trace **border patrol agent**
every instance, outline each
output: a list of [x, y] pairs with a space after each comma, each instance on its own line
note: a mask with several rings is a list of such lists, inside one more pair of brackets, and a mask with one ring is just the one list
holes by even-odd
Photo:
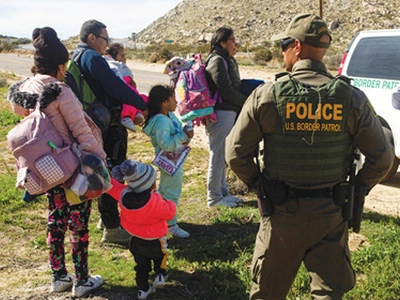
[[[252, 265], [252, 277], [253, 283], [250, 293], [250, 299], [285, 299], [300, 266], [303, 261], [310, 275], [310, 290], [313, 299], [339, 299], [355, 285], [355, 275], [350, 263], [350, 254], [348, 246], [348, 220], [343, 217], [340, 192], [346, 184], [355, 146], [365, 155], [366, 159], [362, 169], [355, 178], [356, 186], [365, 185], [368, 191], [380, 181], [389, 170], [394, 158], [393, 147], [386, 141], [379, 121], [365, 93], [350, 85], [350, 79], [330, 76], [322, 60], [332, 40], [325, 22], [315, 14], [301, 14], [294, 17], [284, 32], [272, 37], [272, 41], [280, 41], [287, 73], [278, 75], [275, 82], [269, 82], [256, 89], [248, 98], [227, 140], [226, 149], [227, 162], [240, 179], [251, 188], [256, 187], [261, 177], [270, 207], [266, 207], [263, 199], [258, 202], [261, 215], [260, 226], [256, 239]], [[264, 147], [262, 178], [254, 157], [255, 150], [263, 139]]]

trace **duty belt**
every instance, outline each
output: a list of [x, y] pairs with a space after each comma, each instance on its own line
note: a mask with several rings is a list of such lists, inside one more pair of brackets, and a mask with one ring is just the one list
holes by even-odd
[[333, 198], [334, 192], [334, 188], [332, 187], [320, 189], [316, 189], [310, 190], [294, 188], [287, 185], [286, 190], [286, 197], [291, 198], [289, 197], [302, 198]]

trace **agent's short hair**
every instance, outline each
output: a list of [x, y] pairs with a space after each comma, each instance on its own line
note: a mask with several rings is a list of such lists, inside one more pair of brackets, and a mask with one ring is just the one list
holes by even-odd
[[93, 34], [97, 36], [100, 35], [103, 28], [106, 28], [106, 25], [96, 20], [88, 20], [82, 24], [80, 32], [80, 40], [84, 43], [86, 43], [90, 34]]

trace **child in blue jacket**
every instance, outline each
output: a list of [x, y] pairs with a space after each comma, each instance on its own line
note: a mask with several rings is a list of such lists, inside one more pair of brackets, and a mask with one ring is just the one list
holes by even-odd
[[[187, 130], [187, 127], [183, 128], [182, 124], [173, 112], [175, 111], [177, 104], [173, 87], [161, 85], [156, 85], [150, 91], [148, 99], [148, 115], [144, 124], [143, 132], [151, 138], [152, 145], [155, 147], [155, 154], [162, 150], [169, 152], [175, 151], [180, 145], [188, 143], [193, 136], [193, 131]], [[182, 189], [183, 167], [183, 163], [172, 177], [160, 168], [160, 181], [158, 190], [164, 199], [171, 200], [178, 206], [178, 201], [180, 197]], [[189, 237], [189, 233], [178, 226], [177, 221], [177, 214], [173, 219], [168, 222], [168, 230], [174, 237], [183, 238]]]

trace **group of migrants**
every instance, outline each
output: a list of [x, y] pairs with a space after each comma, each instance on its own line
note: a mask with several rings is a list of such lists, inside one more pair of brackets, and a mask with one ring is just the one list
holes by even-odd
[[[216, 30], [211, 41], [210, 51], [205, 63], [207, 80], [212, 94], [218, 91], [221, 100], [215, 104], [216, 120], [208, 120], [205, 125], [210, 148], [207, 187], [207, 207], [221, 206], [234, 208], [244, 201], [230, 194], [226, 178], [226, 167], [230, 167], [249, 188], [257, 192], [261, 218], [253, 255], [250, 299], [285, 299], [302, 262], [310, 274], [310, 292], [313, 299], [339, 299], [355, 285], [355, 274], [351, 266], [348, 239], [349, 220], [344, 215], [348, 176], [355, 149], [359, 149], [366, 158], [363, 167], [355, 176], [354, 187], [355, 195], [363, 186], [368, 193], [388, 172], [394, 158], [393, 148], [385, 138], [379, 121], [364, 93], [350, 85], [346, 78], [337, 78], [328, 73], [323, 58], [332, 41], [325, 22], [315, 14], [302, 13], [293, 17], [284, 32], [273, 36], [271, 40], [280, 42], [286, 72], [276, 76], [276, 80], [261, 85], [247, 98], [241, 91], [241, 80], [235, 56], [238, 46], [233, 30], [225, 26]], [[110, 170], [112, 187], [97, 199], [101, 219], [97, 227], [103, 230], [102, 242], [126, 244], [134, 258], [139, 299], [145, 299], [165, 284], [167, 273], [167, 233], [176, 238], [188, 238], [191, 234], [178, 226], [177, 208], [182, 188], [183, 164], [173, 176], [161, 170], [158, 185], [156, 171], [151, 165], [127, 158], [128, 129], [135, 131], [137, 126], [143, 126], [143, 132], [150, 138], [156, 154], [162, 150], [170, 152], [190, 142], [193, 132], [174, 114], [177, 104], [173, 86], [153, 85], [147, 96], [139, 93], [131, 71], [127, 68], [124, 50], [121, 45], [111, 44], [105, 24], [90, 19], [81, 26], [80, 43], [73, 54], [95, 95], [109, 110], [111, 118], [108, 128], [102, 132], [85, 112], [77, 97], [64, 82], [69, 54], [51, 27], [37, 28], [33, 31], [34, 59], [33, 76], [10, 88], [9, 99], [15, 113], [25, 117], [38, 108], [46, 114], [66, 144], [89, 144], [84, 150], [99, 157]], [[72, 288], [72, 297], [82, 297], [101, 286], [104, 279], [99, 275], [88, 275], [88, 226], [92, 199], [73, 206], [69, 204], [64, 187], [60, 185], [47, 191], [48, 209], [47, 240], [52, 277], [51, 292], [62, 292]], [[69, 230], [74, 273], [68, 272], [65, 261], [64, 242], [66, 230]], [[39, 96], [50, 85], [58, 87], [51, 97]], [[259, 144], [263, 141], [262, 170], [257, 160]], [[149, 284], [149, 275], [154, 270], [154, 281]]]

